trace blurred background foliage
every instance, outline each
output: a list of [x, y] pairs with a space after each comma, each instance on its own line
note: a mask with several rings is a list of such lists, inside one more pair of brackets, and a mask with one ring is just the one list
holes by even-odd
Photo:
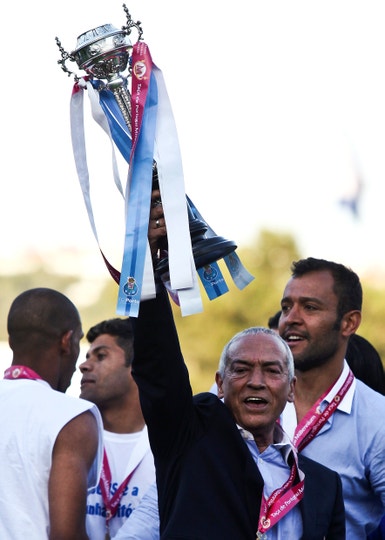
[[[237, 249], [237, 253], [245, 267], [256, 278], [241, 292], [234, 284], [223, 261], [219, 262], [230, 292], [210, 302], [202, 288], [202, 296], [204, 308], [202, 313], [186, 317], [181, 316], [179, 307], [173, 304], [174, 313], [182, 348], [190, 373], [191, 382], [194, 392], [206, 391], [211, 387], [223, 345], [237, 332], [247, 327], [258, 325], [267, 326], [268, 319], [279, 310], [282, 292], [290, 274], [291, 263], [303, 256], [300, 252], [293, 237], [285, 234], [262, 230], [250, 245]], [[117, 292], [117, 285], [109, 276], [107, 269], [105, 278], [94, 286], [88, 302], [79, 301], [81, 291], [90, 285], [85, 284], [84, 277], [75, 272], [71, 275], [67, 274], [58, 274], [47, 270], [47, 266], [42, 262], [40, 267], [28, 272], [9, 275], [0, 275], [1, 291], [0, 313], [2, 322], [0, 326], [0, 341], [7, 341], [6, 322], [7, 312], [12, 301], [20, 292], [32, 287], [42, 286], [55, 288], [67, 295], [78, 307], [82, 318], [84, 331], [100, 320], [117, 316], [115, 311]], [[364, 291], [363, 321], [358, 333], [370, 340], [385, 361], [385, 335], [384, 331], [385, 311], [385, 283], [379, 283], [370, 277], [360, 275]]]

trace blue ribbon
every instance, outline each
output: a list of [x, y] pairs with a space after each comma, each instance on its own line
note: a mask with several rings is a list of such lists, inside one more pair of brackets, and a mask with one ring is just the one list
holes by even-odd
[[[99, 90], [99, 102], [106, 116], [114, 142], [125, 160], [129, 165], [132, 145], [131, 135], [130, 134], [121, 111], [112, 92], [106, 87], [105, 87], [101, 81], [97, 80], [98, 81], [91, 81], [91, 83], [95, 88]], [[102, 89], [99, 88], [103, 85]]]
[[208, 265], [197, 270], [199, 276], [207, 294], [209, 299], [212, 300], [224, 294], [229, 291], [225, 280], [221, 272], [218, 264], [215, 262]]
[[152, 73], [143, 114], [142, 124], [135, 151], [132, 157], [129, 174], [131, 175], [130, 189], [127, 212], [125, 243], [117, 306], [117, 313], [138, 317], [147, 245], [148, 225], [152, 186], [152, 174], [158, 98], [157, 86], [155, 78]]
[[[254, 278], [246, 269], [243, 265], [240, 259], [234, 250], [233, 252], [223, 258], [224, 261], [236, 286], [241, 290], [249, 284]], [[215, 236], [215, 232], [204, 219], [194, 204], [188, 196], [187, 199], [194, 215], [199, 219], [203, 220], [207, 224], [208, 229], [205, 233], [207, 237], [211, 237]], [[205, 284], [203, 283], [205, 287], [206, 291], [207, 291]]]

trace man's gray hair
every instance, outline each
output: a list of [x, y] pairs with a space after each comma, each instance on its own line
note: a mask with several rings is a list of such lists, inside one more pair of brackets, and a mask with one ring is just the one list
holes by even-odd
[[250, 335], [264, 334], [272, 336], [278, 343], [282, 345], [286, 353], [285, 358], [290, 382], [294, 377], [295, 373], [294, 368], [294, 362], [291, 350], [287, 343], [280, 337], [278, 333], [273, 330], [263, 327], [251, 327], [241, 331], [233, 336], [223, 349], [219, 362], [218, 370], [223, 379], [229, 358], [229, 349], [236, 341], [245, 336]]

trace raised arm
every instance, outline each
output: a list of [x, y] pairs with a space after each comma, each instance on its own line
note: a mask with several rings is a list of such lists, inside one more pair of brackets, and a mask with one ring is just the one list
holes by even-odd
[[50, 529], [49, 536], [50, 540], [88, 540], [85, 526], [86, 506], [88, 479], [88, 474], [95, 458], [98, 446], [98, 431], [96, 419], [91, 412], [86, 411], [73, 419], [64, 426], [57, 437], [52, 454], [52, 464], [48, 487], [49, 505]]
[[[148, 429], [152, 450], [157, 457], [175, 454], [176, 447], [180, 450], [182, 444], [188, 445], [196, 427], [192, 391], [187, 368], [183, 357], [167, 291], [162, 283], [158, 283], [156, 298], [141, 302], [138, 318], [132, 318], [134, 334], [134, 357], [132, 365], [132, 374], [138, 386], [142, 410]], [[155, 190], [152, 194], [152, 203], [149, 222], [148, 236], [154, 263], [164, 250], [166, 230], [162, 207], [159, 201], [159, 192]]]

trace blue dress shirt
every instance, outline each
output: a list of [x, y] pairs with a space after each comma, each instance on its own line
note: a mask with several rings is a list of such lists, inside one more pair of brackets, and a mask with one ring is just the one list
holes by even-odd
[[[240, 431], [259, 469], [264, 481], [264, 495], [267, 499], [274, 490], [281, 487], [288, 479], [290, 474], [291, 468], [288, 464], [288, 459], [291, 452], [295, 451], [289, 438], [283, 430], [277, 425], [274, 439], [282, 441], [274, 443], [260, 453], [252, 435], [240, 427]], [[268, 540], [296, 540], [302, 538], [302, 520], [301, 513], [297, 504], [270, 529], [266, 532]]]
[[[302, 450], [302, 454], [338, 472], [342, 481], [346, 515], [346, 539], [357, 540], [364, 538], [377, 527], [385, 511], [385, 397], [371, 389], [359, 380], [355, 379], [352, 385], [334, 413], [311, 442]], [[288, 403], [282, 415], [282, 425], [289, 436], [293, 436], [296, 423], [295, 409], [293, 403]], [[323, 411], [347, 377], [349, 367], [345, 360], [344, 369], [339, 379], [321, 404], [321, 410]]]

